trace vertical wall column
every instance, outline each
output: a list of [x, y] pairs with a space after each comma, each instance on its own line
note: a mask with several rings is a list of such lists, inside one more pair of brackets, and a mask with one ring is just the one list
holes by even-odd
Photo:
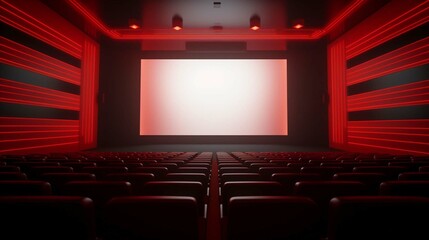
[[338, 40], [330, 45], [328, 49], [328, 89], [330, 97], [329, 112], [329, 121], [330, 145], [333, 147], [340, 147], [346, 143], [346, 134], [347, 116], [346, 99], [347, 95], [346, 90], [346, 70], [345, 49], [344, 40]]
[[99, 62], [99, 44], [89, 39], [85, 39], [83, 46], [82, 66], [81, 95], [80, 127], [80, 148], [83, 149], [93, 148], [97, 146], [98, 106], [98, 84]]

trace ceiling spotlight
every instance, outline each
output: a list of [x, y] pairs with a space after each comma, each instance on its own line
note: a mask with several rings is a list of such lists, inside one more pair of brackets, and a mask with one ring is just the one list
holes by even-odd
[[127, 23], [129, 23], [128, 27], [129, 25], [129, 28], [134, 29], [139, 29], [140, 27], [139, 21], [137, 19], [133, 18], [128, 20], [130, 21]]
[[304, 27], [304, 19], [297, 19], [293, 21], [292, 27], [296, 29], [300, 29]]
[[180, 16], [176, 15], [174, 17], [173, 15], [172, 24], [172, 28], [177, 31], [178, 31], [183, 29], [183, 20]]
[[250, 29], [251, 29], [255, 31], [260, 29], [261, 27], [261, 20], [259, 16], [257, 15], [253, 15], [250, 19]]

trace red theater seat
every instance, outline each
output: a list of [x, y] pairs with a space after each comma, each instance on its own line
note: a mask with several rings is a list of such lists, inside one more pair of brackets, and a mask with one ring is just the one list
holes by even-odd
[[429, 172], [429, 166], [420, 166], [419, 168], [419, 172]]
[[59, 196], [11, 196], [9, 197], [0, 197], [0, 225], [1, 229], [0, 234], [0, 239], [32, 239], [55, 240], [96, 240], [94, 210], [92, 200], [88, 198]]
[[245, 166], [241, 163], [237, 162], [238, 163], [219, 163], [218, 166], [219, 170], [220, 168], [229, 167], [241, 167]]
[[122, 197], [114, 198], [105, 205], [104, 214], [106, 223], [105, 232], [103, 235], [105, 240], [112, 240], [125, 239], [130, 240], [145, 239], [168, 240], [177, 239], [198, 240], [200, 235], [199, 230], [197, 201], [193, 197], [173, 196], [135, 196], [131, 197]]
[[266, 179], [270, 179], [273, 173], [299, 173], [300, 171], [300, 169], [299, 168], [287, 167], [262, 167], [260, 168], [259, 169], [259, 174]]
[[220, 178], [222, 187], [225, 182], [240, 181], [261, 181], [263, 180], [261, 176], [257, 173], [223, 173]]
[[300, 171], [302, 173], [314, 173], [319, 174], [326, 180], [330, 180], [335, 173], [343, 172], [347, 171], [343, 168], [341, 167], [312, 167], [304, 166], [306, 167], [302, 167]]
[[284, 189], [288, 195], [293, 193], [294, 189], [295, 183], [301, 181], [318, 181], [323, 179], [321, 175], [320, 174], [312, 173], [275, 173], [271, 175], [271, 180], [276, 181], [282, 184], [284, 188]]
[[368, 188], [370, 194], [374, 195], [378, 195], [379, 187], [380, 183], [387, 180], [387, 176], [385, 174], [381, 173], [364, 173], [352, 172], [348, 172], [346, 173], [337, 173], [333, 176], [332, 180], [349, 181], [358, 181], [364, 183]]
[[97, 177], [93, 174], [89, 173], [76, 173], [72, 172], [74, 173], [46, 173], [42, 174], [40, 178], [45, 181], [47, 181], [51, 184], [54, 194], [61, 194], [61, 188], [62, 190], [64, 184], [71, 181], [95, 181]]
[[429, 172], [403, 172], [398, 175], [398, 180], [429, 180]]
[[107, 174], [114, 173], [123, 173], [128, 172], [128, 168], [126, 167], [120, 166], [114, 167], [116, 166], [103, 166], [101, 167], [97, 166], [95, 167], [86, 167], [82, 168], [81, 172], [95, 174], [97, 179], [100, 180], [105, 178]]
[[165, 180], [170, 181], [196, 181], [201, 183], [205, 189], [208, 187], [209, 179], [207, 175], [203, 173], [169, 173], [165, 176]]
[[6, 165], [8, 166], [0, 166], [0, 172], [20, 172], [21, 170], [19, 166], [12, 166]]
[[223, 168], [219, 168], [219, 175], [221, 175], [225, 173], [251, 173], [252, 171], [247, 167], [221, 167]]
[[131, 183], [124, 181], [94, 181], [70, 181], [64, 184], [61, 190], [62, 193], [66, 195], [71, 195], [89, 197], [93, 200], [95, 204], [103, 204], [109, 200], [114, 197], [121, 196], [126, 196], [131, 195]]
[[429, 162], [427, 161], [415, 161], [411, 162], [411, 161], [402, 162], [398, 162], [394, 161], [395, 162], [389, 162], [388, 166], [399, 166], [406, 167], [408, 171], [418, 171], [419, 169], [419, 167], [425, 166], [429, 166]]
[[52, 193], [51, 183], [45, 181], [27, 180], [11, 180], [9, 181], [0, 181], [0, 196], [26, 195], [51, 195]]
[[145, 184], [142, 188], [135, 191], [135, 194], [142, 195], [147, 195], [170, 196], [189, 196], [195, 198], [199, 207], [199, 212], [202, 217], [204, 213], [206, 190], [200, 182], [192, 181], [150, 181]]
[[101, 232], [102, 227], [101, 227], [104, 221], [101, 210], [104, 205], [111, 199], [114, 197], [124, 196], [128, 196], [132, 195], [132, 187], [130, 183], [125, 181], [72, 181], [65, 183], [59, 191], [64, 195], [71, 196], [78, 196], [91, 198], [94, 202], [97, 227], [97, 232]]
[[155, 175], [151, 173], [140, 173], [130, 172], [128, 173], [114, 173], [108, 174], [105, 176], [105, 180], [110, 181], [126, 181], [131, 183], [133, 189], [133, 193], [135, 193], [134, 189], [141, 189], [147, 182], [152, 181], [155, 179]]
[[131, 170], [133, 171], [131, 172], [144, 173], [149, 173], [154, 174], [154, 175], [156, 179], [160, 179], [164, 178], [167, 173], [169, 172], [168, 168], [164, 167], [139, 167]]
[[206, 167], [180, 167], [170, 172], [185, 173], [202, 173], [209, 177], [210, 173], [210, 169]]
[[326, 233], [328, 214], [328, 208], [329, 202], [332, 198], [340, 196], [368, 195], [368, 189], [363, 183], [356, 181], [302, 181], [296, 183], [294, 189], [294, 195], [308, 197], [315, 201], [319, 205], [321, 212], [321, 221], [319, 227], [321, 237], [325, 237]]
[[411, 239], [418, 240], [429, 239], [429, 231], [427, 231], [429, 211], [429, 198], [394, 196], [351, 196], [347, 197], [339, 197], [331, 200], [329, 208], [328, 240], [346, 240], [381, 239], [398, 240]]
[[41, 175], [45, 173], [71, 173], [73, 172], [73, 168], [72, 167], [64, 166], [38, 166], [36, 167], [32, 167], [27, 170], [27, 175], [28, 173], [29, 178], [34, 179], [40, 179]]
[[198, 162], [189, 162], [184, 164], [181, 166], [186, 167], [204, 167], [210, 169], [210, 165], [211, 167], [210, 163]]
[[319, 210], [317, 204], [309, 198], [303, 197], [279, 196], [247, 196], [242, 197], [232, 197], [229, 202], [229, 213], [227, 223], [227, 240], [251, 240], [274, 239], [284, 239], [319, 240], [316, 228], [319, 216]]
[[258, 172], [260, 168], [265, 167], [275, 167], [279, 166], [279, 165], [275, 163], [264, 162], [262, 163], [252, 163], [249, 165], [247, 166], [251, 169], [256, 172]]
[[399, 166], [358, 166], [360, 167], [355, 167], [353, 168], [353, 172], [362, 172], [360, 173], [366, 172], [366, 173], [370, 172], [377, 173], [381, 173], [385, 174], [388, 178], [388, 179], [393, 180], [397, 179], [400, 173], [408, 171], [407, 167]]
[[176, 170], [178, 167], [179, 166], [175, 163], [170, 162], [172, 163], [170, 163], [158, 162], [156, 163], [146, 164], [146, 166], [151, 167], [166, 167], [169, 171]]
[[398, 180], [394, 181], [388, 181], [380, 183], [380, 187], [379, 191], [380, 195], [384, 195], [405, 196], [414, 196], [429, 197], [429, 181], [417, 180]]
[[9, 180], [26, 180], [28, 179], [26, 174], [25, 173], [17, 172], [0, 172], [0, 181]]
[[225, 216], [228, 211], [228, 203], [231, 198], [237, 196], [277, 196], [286, 195], [282, 185], [280, 183], [273, 181], [234, 181], [232, 182], [225, 182], [221, 189], [221, 194], [222, 212]]
[[92, 162], [76, 162], [72, 161], [74, 162], [69, 162], [61, 163], [62, 166], [68, 166], [73, 168], [74, 172], [81, 172], [84, 167], [95, 167], [96, 165], [96, 163]]

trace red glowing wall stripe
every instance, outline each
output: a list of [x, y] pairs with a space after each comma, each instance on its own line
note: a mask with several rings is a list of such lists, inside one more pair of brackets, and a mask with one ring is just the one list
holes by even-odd
[[429, 120], [373, 120], [371, 121], [349, 121], [349, 132], [363, 132], [374, 133], [393, 134], [416, 135], [424, 135], [429, 136]]
[[63, 146], [67, 146], [68, 149], [73, 149], [77, 147], [79, 132], [79, 120], [65, 120], [49, 119], [27, 118], [5, 117], [0, 117], [0, 153], [4, 153], [28, 150], [31, 151], [40, 151], [41, 149], [52, 150], [53, 147]]
[[0, 117], [0, 128], [1, 132], [6, 131], [14, 131], [16, 128], [20, 131], [26, 131], [55, 130], [79, 130], [79, 121], [77, 120], [48, 119], [36, 118], [31, 118], [9, 117]]
[[0, 62], [28, 70], [64, 81], [78, 85], [80, 84], [80, 69], [69, 64], [63, 62], [39, 52], [27, 47], [9, 40], [0, 36]]
[[367, 80], [403, 70], [413, 67], [429, 63], [429, 37], [426, 38], [375, 58], [351, 68], [347, 70], [347, 85], [350, 85], [366, 81]]
[[[367, 140], [367, 139], [384, 141], [389, 142], [395, 142], [420, 145], [429, 146], [429, 144], [427, 141], [428, 137], [429, 139], [429, 134], [421, 134], [399, 133], [401, 134], [395, 133], [387, 133], [368, 131], [349, 131], [349, 133], [348, 137], [350, 138], [364, 139], [363, 141]], [[420, 147], [416, 146], [416, 150], [420, 149]], [[350, 139], [350, 142], [354, 140]]]
[[34, 140], [47, 139], [51, 139], [55, 138], [55, 139], [72, 136], [78, 136], [79, 134], [79, 130], [63, 130], [61, 131], [26, 131], [4, 132], [0, 132], [0, 143], [13, 142], [21, 141], [26, 140]]
[[82, 68], [83, 76], [82, 74], [81, 97], [81, 113], [80, 117], [81, 121], [81, 145], [87, 148], [95, 147], [97, 139], [96, 137], [97, 129], [97, 111], [98, 107], [97, 100], [98, 86], [99, 48], [98, 44], [88, 39], [87, 39], [84, 44], [82, 63]]
[[75, 27], [69, 23], [59, 15], [50, 9], [39, 1], [6, 0], [2, 0], [0, 3], [0, 20], [6, 23], [59, 49], [75, 57], [80, 59], [82, 54], [82, 42], [83, 34]]
[[405, 150], [409, 150], [422, 153], [423, 152], [429, 153], [429, 119], [412, 119], [408, 120], [384, 120], [362, 121], [349, 121], [349, 134], [350, 140], [349, 144], [371, 144], [373, 148], [379, 147]]
[[74, 8], [80, 12], [85, 19], [94, 25], [105, 34], [110, 37], [113, 38], [118, 38], [119, 34], [115, 31], [111, 29], [110, 29], [97, 17], [90, 11], [85, 8], [79, 1], [73, 0], [67, 0], [68, 3]]
[[61, 150], [57, 146], [67, 146], [66, 151], [77, 151], [79, 144], [79, 136], [77, 133], [76, 135], [63, 137], [59, 138], [54, 138], [48, 139], [50, 138], [40, 139], [22, 139], [19, 141], [14, 143], [6, 142], [4, 143], [0, 142], [0, 154], [9, 153], [25, 152], [32, 153], [37, 153], [50, 152], [54, 151], [56, 152]]
[[392, 1], [376, 13], [376, 16], [369, 17], [349, 32], [345, 38], [346, 42], [346, 51], [347, 59], [354, 57], [378, 45], [404, 33], [428, 21], [429, 21], [429, 1], [425, 0], [402, 1]]
[[[364, 152], [382, 152], [390, 154], [394, 153], [401, 154], [427, 155], [429, 154], [429, 152], [424, 149], [426, 148], [427, 150], [427, 146], [423, 146], [422, 151], [418, 150], [413, 150], [408, 146], [404, 146], [406, 145], [402, 143], [398, 143], [394, 144], [397, 146], [392, 146], [392, 142], [386, 142], [382, 143], [375, 141], [368, 141], [370, 140], [362, 141], [356, 141], [350, 140], [347, 146], [348, 147], [344, 147], [343, 150], [351, 151]], [[415, 145], [411, 144], [411, 147]]]
[[375, 151], [383, 150], [384, 151], [419, 154], [429, 154], [429, 120], [375, 120], [373, 121], [350, 121], [348, 130], [349, 140], [349, 147], [363, 147], [372, 149]]
[[408, 120], [379, 120], [357, 121], [349, 121], [349, 128], [386, 128], [395, 129], [399, 128], [404, 129], [424, 129], [428, 128], [429, 130], [429, 119], [410, 119]]
[[349, 135], [350, 139], [349, 143], [350, 147], [368, 148], [374, 151], [383, 151], [408, 153], [419, 154], [429, 154], [429, 147], [427, 146], [429, 143], [429, 119], [412, 119], [408, 120], [385, 120], [363, 121], [349, 121]]
[[5, 102], [23, 104], [56, 108], [63, 109], [78, 111], [80, 110], [80, 99], [78, 95], [71, 94], [59, 91], [49, 89], [32, 85], [8, 80], [0, 78], [0, 102]]
[[330, 97], [329, 117], [330, 140], [331, 144], [344, 144], [346, 140], [345, 137], [345, 133], [347, 117], [346, 112], [347, 111], [345, 101], [346, 96], [345, 75], [345, 68], [344, 41], [339, 40], [329, 46], [328, 53], [329, 66], [328, 71], [328, 85]]
[[[427, 142], [420, 141], [398, 140], [391, 137], [387, 138], [383, 138], [383, 136], [374, 135], [370, 135], [365, 137], [360, 136], [356, 136], [350, 133], [349, 138], [349, 145], [354, 146], [352, 145], [357, 145], [370, 147], [373, 149], [383, 149], [387, 148], [393, 150], [390, 152], [397, 152], [394, 150], [401, 151], [406, 151], [410, 153], [421, 154], [429, 154], [429, 143]], [[399, 135], [398, 138], [402, 138], [400, 137], [404, 135]]]
[[429, 80], [424, 81], [417, 82], [415, 83], [405, 84], [398, 86], [388, 88], [354, 95], [348, 97], [348, 111], [355, 111], [384, 108], [395, 107], [429, 104]]

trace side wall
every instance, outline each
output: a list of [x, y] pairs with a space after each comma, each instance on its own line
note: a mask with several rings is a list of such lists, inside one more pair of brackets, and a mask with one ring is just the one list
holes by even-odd
[[329, 118], [330, 146], [339, 149], [357, 151], [385, 152], [407, 154], [429, 154], [429, 20], [429, 2], [422, 0], [405, 1], [393, 0], [367, 19], [330, 44], [328, 48], [328, 86], [331, 100], [329, 110]]
[[97, 119], [98, 65], [99, 45], [45, 5], [38, 1], [12, 0], [0, 1], [0, 18], [1, 22], [0, 47], [0, 154], [21, 153], [38, 153], [81, 150], [95, 147], [97, 143]]

